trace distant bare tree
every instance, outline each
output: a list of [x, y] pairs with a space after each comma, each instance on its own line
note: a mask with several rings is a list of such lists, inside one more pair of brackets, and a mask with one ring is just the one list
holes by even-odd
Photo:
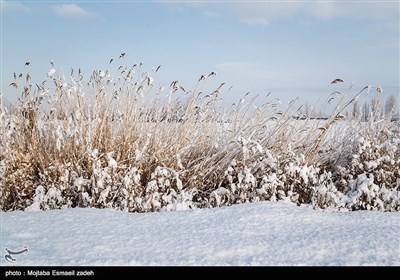
[[371, 100], [371, 114], [375, 120], [380, 119], [383, 117], [383, 100], [379, 98], [375, 98]]
[[353, 109], [352, 116], [356, 118], [360, 117], [361, 115], [361, 108], [359, 102], [356, 100], [353, 105]]
[[386, 101], [385, 106], [385, 115], [388, 116], [399, 116], [399, 112], [398, 99], [395, 95], [390, 95]]
[[366, 102], [363, 104], [362, 111], [362, 121], [367, 121], [369, 120], [370, 112], [370, 106], [368, 102]]
[[315, 117], [315, 112], [314, 107], [307, 103], [304, 106], [304, 115], [309, 118], [311, 118]]

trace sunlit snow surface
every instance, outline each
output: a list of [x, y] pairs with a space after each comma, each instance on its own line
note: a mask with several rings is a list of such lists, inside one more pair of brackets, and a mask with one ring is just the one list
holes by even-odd
[[[313, 210], [308, 207], [299, 207], [289, 203], [277, 202], [260, 202], [220, 208], [139, 214], [103, 209], [72, 209], [32, 212], [1, 212], [1, 265], [8, 265], [153, 265], [400, 265], [400, 214], [395, 212], [360, 211], [350, 212], [336, 212]], [[16, 261], [12, 264], [5, 260], [6, 248], [18, 252], [24, 244], [29, 246], [28, 254], [14, 255]]]

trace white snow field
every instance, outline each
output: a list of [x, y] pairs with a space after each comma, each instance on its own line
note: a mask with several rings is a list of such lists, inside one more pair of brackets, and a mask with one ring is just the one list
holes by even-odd
[[[299, 207], [291, 203], [279, 202], [258, 202], [221, 208], [149, 213], [131, 213], [105, 209], [80, 208], [34, 212], [18, 211], [1, 213], [1, 265], [35, 266], [64, 265], [122, 266], [143, 265], [284, 265], [341, 266], [346, 265], [400, 265], [400, 213], [369, 211], [338, 212], [314, 210], [307, 206]], [[5, 260], [3, 254], [6, 248], [12, 251], [21, 251], [24, 245], [29, 245], [29, 253], [12, 256], [16, 259], [13, 264]]]

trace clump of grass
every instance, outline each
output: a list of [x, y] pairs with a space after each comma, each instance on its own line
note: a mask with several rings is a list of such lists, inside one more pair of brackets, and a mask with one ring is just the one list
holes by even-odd
[[142, 63], [129, 67], [119, 66], [114, 78], [109, 70], [95, 70], [87, 81], [81, 72], [72, 70], [67, 80], [53, 68], [49, 71], [47, 81], [33, 86], [29, 74], [15, 79], [11, 86], [20, 92], [18, 102], [12, 110], [1, 103], [0, 112], [0, 207], [3, 211], [29, 208], [46, 209], [69, 207], [107, 207], [139, 212], [216, 206], [263, 200], [289, 200], [296, 203], [310, 203], [319, 208], [333, 207], [351, 209], [377, 209], [394, 211], [400, 209], [399, 183], [400, 133], [397, 126], [387, 119], [371, 119], [367, 124], [355, 119], [343, 119], [343, 113], [355, 99], [368, 88], [363, 89], [347, 102], [342, 95], [328, 120], [315, 120], [300, 115], [294, 99], [282, 110], [279, 99], [268, 99], [260, 105], [256, 101], [261, 97], [246, 95], [230, 108], [226, 108], [223, 99], [225, 89], [224, 84], [207, 94], [201, 91], [205, 84], [215, 73], [201, 76], [193, 90], [187, 92], [178, 81], [173, 81], [167, 88], [157, 87], [153, 78], [161, 67], [149, 72], [142, 72]]

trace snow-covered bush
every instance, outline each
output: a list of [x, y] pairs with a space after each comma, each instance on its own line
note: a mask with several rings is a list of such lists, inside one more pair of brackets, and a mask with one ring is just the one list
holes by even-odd
[[[320, 209], [400, 211], [400, 132], [398, 123], [372, 118], [366, 123], [351, 119], [344, 119], [344, 110], [351, 104], [340, 99], [328, 120], [314, 120], [298, 114], [294, 101], [282, 109], [277, 98], [260, 105], [247, 95], [228, 110], [223, 102], [224, 83], [207, 95], [206, 81], [216, 74], [202, 75], [193, 91], [186, 91], [178, 81], [172, 82], [169, 88], [157, 87], [152, 77], [160, 67], [150, 72], [136, 71], [141, 64], [132, 67], [119, 66], [109, 70], [94, 70], [89, 81], [85, 81], [81, 71], [73, 72], [68, 79], [58, 74], [53, 65], [48, 73], [47, 89], [44, 83], [31, 87], [28, 79], [16, 78], [15, 82], [21, 90], [19, 100], [12, 111], [0, 106], [0, 207], [2, 211], [22, 209], [41, 210], [69, 207], [87, 207], [110, 208], [133, 212], [162, 211], [221, 206], [265, 200], [273, 201], [284, 200], [299, 204], [310, 204]], [[355, 96], [353, 100], [370, 87], [366, 87]]]

